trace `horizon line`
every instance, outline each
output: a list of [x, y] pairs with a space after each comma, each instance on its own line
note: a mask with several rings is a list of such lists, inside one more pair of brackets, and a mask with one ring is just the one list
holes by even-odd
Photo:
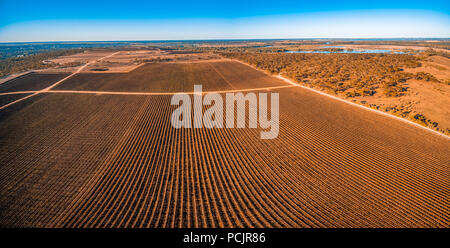
[[330, 38], [316, 37], [318, 38], [310, 37], [307, 38], [216, 38], [194, 39], [141, 39], [135, 40], [131, 39], [123, 40], [53, 40], [31, 41], [0, 41], [0, 43], [41, 43], [64, 42], [71, 42], [75, 43], [88, 42], [147, 42], [170, 41], [236, 41], [259, 40], [322, 40], [353, 40], [357, 39], [364, 40], [397, 40], [401, 39], [418, 40], [422, 40], [427, 39], [431, 40], [442, 39], [450, 39], [450, 37], [376, 37], [372, 38], [364, 37], [338, 38], [340, 37]]

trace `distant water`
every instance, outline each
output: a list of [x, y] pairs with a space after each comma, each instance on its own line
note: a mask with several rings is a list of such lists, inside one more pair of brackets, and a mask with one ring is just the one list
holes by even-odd
[[345, 46], [334, 45], [330, 45], [332, 46], [324, 46], [320, 48], [342, 48]]
[[353, 50], [333, 51], [287, 51], [284, 53], [315, 53], [326, 54], [335, 53], [354, 54], [363, 54], [372, 53], [385, 54], [389, 53], [398, 54], [406, 54], [403, 52], [396, 51], [392, 52], [391, 50], [382, 50], [377, 49], [373, 50]]

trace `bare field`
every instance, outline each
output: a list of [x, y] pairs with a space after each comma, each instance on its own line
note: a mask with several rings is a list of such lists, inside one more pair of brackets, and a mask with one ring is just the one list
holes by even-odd
[[0, 95], [0, 106], [2, 106], [9, 103], [21, 98], [30, 94], [12, 94], [10, 95]]
[[435, 77], [443, 82], [450, 82], [450, 59], [440, 56], [431, 56], [421, 61], [421, 65], [420, 67], [412, 68], [405, 68], [405, 71], [408, 72], [415, 73], [420, 72], [429, 73]]
[[27, 72], [15, 73], [11, 74], [7, 76], [1, 77], [0, 80], [0, 84], [2, 84], [8, 81], [13, 79], [24, 75], [30, 73], [30, 71], [25, 71]]
[[51, 85], [61, 79], [69, 75], [64, 73], [30, 73], [20, 76], [0, 84], [0, 93], [20, 91], [31, 91], [40, 90], [45, 88]]
[[98, 50], [92, 49], [90, 50], [86, 50], [85, 52], [66, 56], [62, 56], [54, 59], [49, 60], [52, 62], [62, 64], [77, 62], [86, 63], [93, 60], [99, 59], [110, 54], [111, 52], [112, 51], [106, 49], [104, 50]]
[[90, 73], [81, 73], [65, 81], [54, 89], [57, 90], [82, 90], [105, 91], [167, 92], [178, 92], [193, 91], [194, 84], [203, 84], [203, 91], [215, 91], [231, 89], [239, 89], [278, 86], [286, 84], [280, 80], [269, 77], [262, 72], [253, 69], [240, 63], [227, 61], [217, 62], [205, 62], [201, 63], [150, 63], [142, 66], [128, 73], [119, 74], [119, 73], [98, 74]]
[[[170, 123], [170, 117], [175, 107], [170, 105], [170, 96], [106, 95], [59, 93], [43, 93], [0, 111], [0, 226], [7, 227], [366, 227], [448, 227], [450, 223], [449, 177], [450, 145], [449, 139], [413, 125], [297, 87], [274, 90], [280, 94], [280, 135], [274, 140], [260, 140], [260, 129], [240, 128], [226, 128], [174, 129]], [[78, 74], [58, 85], [55, 89], [119, 91], [192, 91], [194, 83], [204, 84], [204, 90], [241, 89], [281, 85], [286, 83], [237, 62], [224, 62], [211, 63], [154, 63], [143, 66], [129, 73], [105, 74]]]
[[[179, 53], [173, 51], [157, 50], [131, 50], [121, 51], [105, 60], [97, 61], [100, 58], [110, 54], [111, 50], [88, 50], [83, 53], [59, 57], [48, 61], [61, 65], [93, 62], [84, 68], [82, 72], [97, 73], [124, 73], [132, 71], [142, 65], [146, 62], [159, 61], [188, 62], [209, 60], [219, 58], [215, 55], [207, 53], [191, 53], [187, 52]], [[63, 67], [58, 67], [41, 70], [41, 72], [71, 72], [75, 71], [80, 67], [76, 66]]]

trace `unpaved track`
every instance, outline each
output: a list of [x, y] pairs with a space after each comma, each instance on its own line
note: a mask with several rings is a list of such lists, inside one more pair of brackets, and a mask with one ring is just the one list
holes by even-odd
[[[190, 95], [198, 93], [193, 91], [185, 92], [125, 92], [103, 91], [88, 91], [66, 90], [51, 90], [44, 93], [49, 93], [81, 94], [85, 94], [108, 95], [131, 95], [140, 96], [163, 95], [170, 95], [168, 96], [179, 94], [188, 94]], [[225, 90], [213, 91], [202, 91], [202, 94], [217, 93], [233, 93], [255, 91], [268, 91], [285, 88], [296, 87], [292, 85], [284, 85], [282, 86], [262, 87], [258, 88], [238, 89]], [[39, 91], [17, 91], [19, 92], [14, 92], [0, 93], [0, 96], [6, 95], [25, 94], [35, 93]]]
[[97, 61], [100, 61], [104, 59], [108, 58], [117, 54], [121, 52], [120, 51], [111, 54], [107, 56], [89, 62], [79, 68], [76, 71], [51, 85], [39, 91], [37, 91], [32, 94], [16, 100], [7, 104], [0, 106], [0, 110], [7, 108], [12, 105], [23, 101], [27, 99], [42, 93], [44, 93], [50, 90], [60, 84], [64, 81], [72, 77], [80, 72], [89, 65]]
[[448, 227], [450, 223], [450, 139], [393, 118], [328, 97], [304, 88], [290, 87], [270, 89], [280, 94], [280, 136], [273, 140], [260, 140], [260, 129], [208, 129], [175, 129], [171, 127], [170, 116], [175, 107], [170, 105], [171, 95], [147, 95], [117, 94], [105, 95], [47, 92], [38, 97], [13, 106], [15, 113], [0, 121], [0, 225], [5, 226], [69, 227]]

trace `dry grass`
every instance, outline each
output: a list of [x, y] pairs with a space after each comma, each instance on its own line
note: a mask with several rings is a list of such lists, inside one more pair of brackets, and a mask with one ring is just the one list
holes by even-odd
[[274, 74], [279, 73], [303, 85], [324, 91], [337, 96], [408, 119], [446, 134], [450, 134], [450, 115], [449, 111], [450, 87], [448, 83], [450, 79], [450, 59], [440, 56], [417, 56], [398, 54], [312, 54], [223, 53], [225, 56], [235, 58]]
[[[404, 68], [405, 72], [412, 73], [427, 73], [438, 79], [441, 82], [411, 79], [406, 82], [405, 86], [408, 90], [401, 96], [396, 98], [386, 97], [381, 94], [377, 94], [372, 97], [355, 97], [356, 100], [365, 104], [375, 106], [382, 110], [411, 119], [425, 126], [429, 126], [445, 133], [450, 134], [450, 85], [446, 82], [450, 82], [450, 59], [439, 56], [432, 56], [420, 61], [422, 66], [414, 68]], [[425, 116], [425, 120], [414, 120], [415, 115]]]

